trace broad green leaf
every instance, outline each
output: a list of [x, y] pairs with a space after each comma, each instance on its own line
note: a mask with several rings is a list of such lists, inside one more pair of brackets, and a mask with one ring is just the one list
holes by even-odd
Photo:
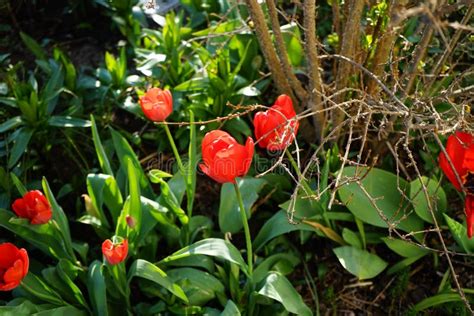
[[[128, 202], [122, 211], [118, 220], [117, 225], [116, 231], [116, 235], [124, 237], [129, 239], [129, 241], [133, 246], [137, 246], [136, 242], [140, 232], [142, 224], [141, 191], [139, 181], [139, 174], [133, 163], [131, 159], [126, 159], [127, 173], [128, 176], [129, 192]], [[129, 228], [126, 219], [127, 215], [128, 216], [132, 217], [135, 222], [135, 227], [132, 229]]]
[[161, 262], [164, 263], [194, 255], [200, 254], [219, 258], [239, 265], [246, 274], [248, 273], [248, 269], [238, 249], [229, 242], [222, 239], [213, 238], [209, 238], [197, 242], [189, 246], [185, 247], [181, 249], [169, 256], [163, 259]]
[[240, 316], [241, 314], [237, 306], [232, 300], [228, 300], [226, 304], [224, 309], [220, 315], [223, 316]]
[[98, 214], [93, 216], [95, 216], [100, 219], [102, 224], [106, 227], [110, 227], [107, 220], [107, 216], [105, 215], [104, 204], [107, 206], [114, 224], [115, 224], [120, 214], [123, 204], [123, 199], [120, 190], [114, 177], [110, 175], [102, 174], [89, 174], [87, 177], [87, 188], [88, 194], [95, 209]]
[[290, 232], [299, 230], [308, 231], [315, 231], [316, 229], [309, 225], [301, 222], [297, 224], [290, 223], [287, 215], [285, 211], [280, 210], [273, 216], [268, 220], [265, 223], [255, 238], [253, 244], [256, 252], [270, 240], [276, 237]]
[[87, 309], [88, 306], [85, 300], [81, 291], [69, 276], [63, 269], [62, 265], [67, 264], [68, 261], [62, 258], [56, 267], [50, 267], [42, 270], [42, 275], [48, 284], [61, 294], [62, 298], [74, 305], [81, 305]]
[[9, 155], [8, 164], [8, 168], [10, 169], [14, 167], [25, 151], [33, 134], [33, 130], [28, 128], [20, 128], [19, 133], [15, 139], [14, 144]]
[[430, 202], [432, 208], [435, 216], [438, 222], [441, 220], [441, 214], [446, 211], [447, 205], [446, 195], [444, 191], [437, 181], [435, 181], [426, 177], [422, 177], [422, 180], [418, 179], [415, 180], [410, 183], [410, 198], [412, 201], [413, 207], [417, 215], [424, 220], [434, 225], [434, 223], [422, 185], [421, 180], [426, 187]]
[[75, 257], [72, 247], [72, 241], [68, 221], [67, 217], [62, 209], [57, 202], [53, 194], [45, 177], [43, 177], [42, 182], [42, 186], [46, 196], [52, 208], [52, 218], [58, 223], [59, 229], [64, 239], [64, 243], [66, 247], [66, 251], [70, 254], [72, 258], [76, 258]]
[[189, 219], [185, 211], [181, 208], [180, 203], [178, 199], [174, 194], [167, 182], [161, 179], [158, 179], [161, 181], [159, 181], [161, 189], [160, 202], [163, 201], [165, 205], [169, 207], [183, 225], [187, 225], [189, 221]]
[[474, 238], [470, 239], [467, 236], [467, 231], [464, 225], [463, 225], [452, 219], [448, 216], [445, 214], [443, 214], [445, 220], [456, 242], [466, 253], [470, 254], [474, 253]]
[[31, 225], [28, 220], [18, 218], [11, 212], [0, 208], [0, 227], [3, 227], [24, 239], [42, 251], [46, 254], [58, 259], [65, 258], [75, 259], [66, 251], [62, 234], [57, 230], [53, 221], [40, 225]]
[[209, 257], [205, 255], [195, 255], [187, 257], [186, 257], [179, 259], [178, 259], [164, 263], [165, 262], [160, 262], [160, 265], [163, 265], [165, 267], [169, 266], [182, 267], [194, 267], [204, 269], [211, 273], [214, 273], [215, 269], [214, 261]]
[[299, 315], [312, 315], [312, 313], [308, 306], [304, 303], [303, 299], [286, 277], [276, 272], [270, 272], [263, 282], [263, 286], [258, 290], [258, 293], [264, 296], [268, 297], [277, 301], [281, 303], [285, 308], [289, 312]]
[[225, 288], [223, 284], [215, 277], [211, 274], [197, 269], [185, 267], [171, 270], [168, 271], [169, 278], [175, 283], [181, 286], [189, 300], [189, 304], [202, 306], [216, 297], [216, 293], [220, 293], [224, 294]]
[[48, 286], [48, 285], [39, 278], [32, 273], [30, 271], [21, 282], [21, 288], [23, 289], [34, 297], [43, 301], [51, 303], [55, 305], [65, 305], [65, 303], [59, 294]]
[[91, 126], [91, 122], [89, 121], [69, 116], [51, 116], [48, 120], [48, 124], [52, 126], [61, 127], [89, 127]]
[[83, 310], [81, 310], [73, 306], [69, 305], [65, 306], [63, 306], [47, 310], [34, 314], [34, 316], [65, 316], [63, 315], [72, 316], [87, 316], [90, 314], [89, 313]]
[[390, 223], [396, 225], [396, 227], [407, 232], [421, 231], [423, 228], [423, 221], [413, 213], [407, 200], [402, 195], [399, 190], [408, 194], [409, 187], [407, 182], [393, 174], [383, 170], [374, 168], [351, 167], [344, 168], [342, 175], [348, 178], [361, 178], [360, 183], [352, 182], [342, 186], [338, 190], [341, 200], [354, 215], [366, 223], [379, 227], [389, 227], [383, 216]]
[[167, 275], [167, 274], [155, 265], [149, 262], [144, 260], [138, 259], [132, 265], [129, 270], [128, 275], [129, 284], [133, 277], [138, 277], [147, 279], [158, 284], [163, 287], [182, 300], [187, 303], [188, 299], [185, 294], [182, 288], [173, 282]]
[[101, 141], [95, 121], [94, 116], [91, 114], [90, 118], [93, 140], [95, 148], [102, 171], [107, 174], [112, 176], [114, 175], [109, 161]]
[[154, 199], [154, 194], [149, 184], [148, 179], [142, 169], [139, 161], [135, 153], [130, 145], [124, 137], [119, 133], [111, 128], [111, 133], [114, 146], [118, 159], [119, 157], [121, 167], [125, 170], [128, 170], [128, 160], [131, 160], [139, 180], [142, 195], [148, 198]]
[[344, 240], [345, 241], [350, 245], [357, 248], [362, 249], [363, 249], [363, 245], [361, 240], [357, 234], [351, 230], [347, 228], [343, 228], [342, 236]]
[[445, 294], [440, 294], [426, 298], [417, 304], [413, 307], [413, 311], [420, 312], [431, 307], [443, 304], [450, 302], [460, 302], [463, 300], [462, 299], [458, 293], [443, 293]]
[[283, 262], [288, 263], [293, 266], [297, 266], [301, 260], [299, 258], [291, 254], [285, 253], [277, 253], [279, 254], [272, 255], [264, 259], [263, 261], [259, 263], [254, 271], [252, 276], [253, 282], [257, 283], [264, 279], [270, 271], [279, 271], [274, 269], [278, 264]]
[[95, 260], [89, 267], [87, 281], [87, 287], [89, 291], [89, 295], [93, 310], [95, 315], [102, 316], [107, 316], [108, 314], [106, 285], [103, 270], [104, 265], [100, 261]]
[[[0, 314], [3, 316], [13, 316], [28, 315], [32, 315], [43, 310], [44, 308], [43, 306], [39, 306], [34, 304], [30, 301], [22, 299], [23, 298], [20, 298], [9, 301], [7, 305], [3, 306], [0, 306]], [[15, 300], [22, 300], [22, 302], [15, 302]]]
[[421, 248], [413, 244], [406, 241], [400, 239], [382, 238], [382, 239], [385, 243], [391, 250], [404, 257], [416, 257], [425, 255], [429, 253], [430, 251], [426, 249]]
[[334, 248], [333, 250], [342, 266], [348, 271], [362, 280], [373, 278], [379, 274], [387, 267], [387, 263], [378, 256], [367, 251], [363, 250], [350, 246], [341, 246], [343, 247]]
[[[226, 183], [221, 186], [219, 213], [219, 225], [222, 232], [227, 233], [225, 232], [236, 233], [242, 229], [242, 222], [240, 212], [239, 202], [237, 200], [234, 185], [231, 183]], [[266, 181], [262, 179], [248, 178], [241, 178], [236, 180], [239, 187], [247, 214], [247, 218], [249, 219], [251, 215], [250, 209], [258, 198], [258, 193], [263, 187]]]
[[3, 122], [4, 123], [0, 124], [0, 133], [3, 133], [11, 129], [15, 128], [19, 126], [23, 123], [22, 119], [20, 116], [16, 116]]

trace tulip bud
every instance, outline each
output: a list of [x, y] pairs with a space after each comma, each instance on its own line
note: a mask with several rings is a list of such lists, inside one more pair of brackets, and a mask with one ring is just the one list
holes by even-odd
[[19, 249], [14, 245], [10, 243], [2, 243], [0, 246], [0, 291], [8, 291], [13, 289], [17, 287], [21, 282], [23, 278], [27, 275], [29, 267], [29, 260], [27, 252], [25, 249]]

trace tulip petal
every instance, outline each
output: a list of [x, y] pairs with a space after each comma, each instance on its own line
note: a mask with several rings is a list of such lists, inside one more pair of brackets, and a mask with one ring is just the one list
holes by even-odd
[[18, 248], [14, 245], [10, 243], [4, 243], [0, 244], [0, 268], [1, 270], [5, 270], [12, 266], [12, 265], [15, 261], [18, 255]]
[[449, 136], [447, 141], [446, 148], [446, 152], [450, 159], [454, 167], [454, 171], [444, 152], [441, 152], [439, 156], [439, 164], [446, 176], [450, 181], [456, 188], [457, 190], [461, 190], [461, 184], [457, 179], [456, 172], [461, 180], [467, 173], [467, 169], [463, 168], [464, 158], [465, 153], [466, 149], [465, 148], [460, 141], [465, 138], [464, 133], [459, 132], [454, 135]]
[[19, 285], [19, 282], [23, 279], [24, 275], [24, 264], [22, 260], [18, 259], [13, 264], [10, 268], [6, 270], [3, 277], [5, 284], [17, 282]]

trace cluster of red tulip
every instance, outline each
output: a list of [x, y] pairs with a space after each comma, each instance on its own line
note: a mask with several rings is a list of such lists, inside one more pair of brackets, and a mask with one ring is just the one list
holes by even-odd
[[[28, 272], [29, 264], [28, 252], [24, 249], [19, 249], [14, 245], [10, 243], [2, 243], [0, 246], [0, 291], [6, 291], [11, 290], [19, 285]], [[16, 199], [12, 205], [12, 209], [18, 217], [28, 219], [31, 225], [41, 225], [47, 223], [51, 219], [53, 214], [50, 204], [41, 191], [33, 190], [26, 193], [22, 198]], [[128, 250], [128, 243], [126, 239], [122, 239], [117, 243], [113, 243], [110, 239], [106, 239], [102, 245], [102, 252], [106, 260], [109, 264], [114, 265], [124, 261], [127, 256]]]
[[[202, 142], [202, 155], [203, 163], [199, 166], [203, 172], [219, 183], [235, 183], [235, 179], [246, 175], [251, 164], [254, 151], [254, 140], [249, 136], [245, 145], [241, 145], [229, 134], [220, 130], [215, 130], [207, 133]], [[440, 167], [457, 190], [466, 193], [465, 206], [468, 238], [472, 237], [474, 226], [474, 135], [462, 132], [457, 132], [448, 138], [446, 150], [441, 152], [439, 159]], [[259, 146], [271, 150], [283, 150], [293, 142], [299, 126], [291, 99], [285, 95], [280, 95], [270, 110], [258, 112], [254, 117], [255, 133]], [[17, 287], [28, 273], [29, 261], [26, 249], [19, 249], [11, 243], [2, 243], [0, 247], [0, 291], [6, 291]], [[31, 225], [39, 225], [47, 223], [52, 217], [51, 207], [45, 196], [38, 189], [27, 193], [12, 204], [12, 208], [18, 217], [28, 219]], [[170, 91], [153, 88], [148, 90], [146, 94], [140, 98], [139, 102], [146, 117], [155, 122], [163, 122], [173, 112], [172, 97]], [[105, 240], [102, 245], [102, 252], [107, 262], [111, 265], [119, 264], [126, 259], [128, 252], [128, 240], [116, 236], [113, 241], [109, 239]], [[127, 224], [133, 227], [133, 218], [127, 218]]]

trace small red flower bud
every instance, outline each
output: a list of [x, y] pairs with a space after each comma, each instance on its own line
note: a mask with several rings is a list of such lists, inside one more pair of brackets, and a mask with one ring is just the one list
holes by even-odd
[[131, 228], [134, 228], [136, 225], [136, 221], [132, 216], [128, 215], [126, 215], [126, 221], [127, 225]]
[[128, 243], [127, 239], [124, 239], [119, 237], [115, 237], [115, 239], [122, 239], [118, 243], [114, 243], [109, 239], [105, 240], [102, 245], [102, 252], [105, 258], [109, 264], [114, 265], [118, 264], [122, 262], [126, 259], [128, 252]]

